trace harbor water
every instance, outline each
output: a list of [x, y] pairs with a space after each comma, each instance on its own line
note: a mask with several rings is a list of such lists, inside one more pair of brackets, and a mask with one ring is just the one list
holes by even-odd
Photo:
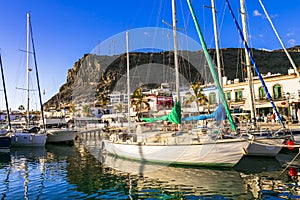
[[[245, 157], [233, 168], [211, 168], [189, 167], [167, 166], [126, 160], [107, 155], [101, 151], [101, 139], [96, 135], [84, 138], [73, 146], [55, 145], [48, 145], [44, 148], [13, 148], [8, 152], [0, 152], [0, 189], [1, 199], [300, 199], [300, 190], [296, 179], [291, 179], [284, 170], [287, 163], [296, 156], [297, 152], [280, 153], [276, 158], [263, 158]], [[298, 169], [300, 159], [296, 159], [292, 166]]]

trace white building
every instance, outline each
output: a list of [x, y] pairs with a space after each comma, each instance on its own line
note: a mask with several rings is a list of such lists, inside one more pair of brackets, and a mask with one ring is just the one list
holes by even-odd
[[[282, 115], [285, 115], [291, 119], [289, 120], [298, 120], [297, 114], [299, 101], [300, 87], [299, 77], [297, 77], [293, 70], [289, 70], [288, 75], [274, 74], [268, 73], [265, 75], [263, 77], [265, 83], [274, 103]], [[233, 81], [228, 80], [223, 82], [223, 89], [228, 103], [231, 109], [242, 110], [246, 111], [250, 109], [249, 100], [249, 91], [248, 82]], [[266, 93], [263, 87], [261, 82], [258, 77], [253, 77], [253, 84], [255, 100], [255, 105], [257, 114], [268, 114], [274, 112], [271, 104], [267, 97]]]
[[122, 92], [115, 92], [117, 91], [114, 92], [110, 94], [109, 95], [110, 103], [111, 105], [115, 105], [121, 103], [127, 103], [128, 99], [128, 95], [126, 94], [120, 93]]

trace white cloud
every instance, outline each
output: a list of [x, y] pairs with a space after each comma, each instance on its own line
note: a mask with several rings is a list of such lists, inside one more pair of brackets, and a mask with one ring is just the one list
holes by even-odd
[[294, 39], [290, 39], [288, 42], [288, 44], [293, 45], [295, 45], [296, 44], [296, 40]]
[[262, 34], [257, 35], [261, 38], [263, 38], [265, 36]]
[[275, 18], [279, 15], [275, 14], [272, 14], [271, 13], [270, 18]]
[[288, 37], [293, 36], [291, 35], [295, 35], [294, 34], [293, 30], [292, 32], [289, 32], [285, 35]]
[[253, 12], [253, 16], [263, 16], [258, 10], [254, 10]]
[[[266, 18], [265, 14], [260, 13], [258, 10], [254, 10], [252, 14], [254, 17], [261, 17], [262, 19], [266, 19]], [[269, 14], [270, 18], [275, 18], [279, 15], [275, 14], [270, 14], [270, 16]]]

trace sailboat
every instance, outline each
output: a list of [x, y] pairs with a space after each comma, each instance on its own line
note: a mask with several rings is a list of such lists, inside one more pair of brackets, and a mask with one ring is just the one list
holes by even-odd
[[[22, 130], [23, 131], [15, 131], [10, 133], [11, 137], [11, 145], [14, 147], [35, 146], [42, 147], [40, 146], [45, 146], [47, 135], [45, 134], [45, 130], [40, 130], [40, 128], [38, 127], [29, 127], [30, 116], [29, 115], [29, 74], [31, 70], [30, 65], [30, 61], [29, 57], [30, 51], [30, 39], [32, 39], [32, 35], [32, 30], [30, 22], [30, 13], [27, 13], [27, 50], [26, 48], [27, 57], [26, 61], [27, 67], [27, 128]], [[33, 50], [34, 52], [34, 49], [33, 40], [32, 40]], [[41, 102], [41, 94], [40, 96], [40, 104]], [[38, 81], [38, 76], [37, 78], [37, 83]], [[39, 93], [40, 95], [40, 91], [39, 89]], [[43, 115], [42, 113], [42, 117], [43, 119]], [[42, 112], [43, 114], [43, 109]]]
[[[107, 153], [133, 160], [138, 160], [144, 162], [150, 162], [181, 165], [210, 166], [217, 166], [232, 167], [237, 164], [244, 155], [244, 151], [249, 145], [248, 140], [240, 137], [235, 137], [223, 139], [217, 138], [221, 130], [218, 128], [209, 129], [207, 135], [203, 137], [198, 137], [182, 130], [181, 129], [181, 110], [179, 86], [179, 71], [177, 54], [176, 23], [176, 7], [175, 0], [172, 1], [173, 25], [174, 53], [174, 59], [176, 83], [176, 93], [177, 99], [171, 113], [159, 119], [148, 118], [142, 118], [143, 121], [151, 122], [157, 120], [163, 120], [171, 122], [177, 125], [178, 131], [165, 132], [160, 130], [143, 131], [138, 126], [135, 134], [130, 133], [112, 134], [109, 138], [105, 138], [102, 142], [102, 147]], [[125, 141], [122, 136], [126, 136]], [[232, 126], [235, 130], [235, 127], [232, 123]], [[126, 59], [130, 59], [128, 55]], [[219, 85], [218, 79], [217, 84]]]
[[[10, 149], [11, 143], [11, 137], [7, 135], [0, 135], [0, 151], [3, 150], [5, 151]], [[2, 79], [3, 87], [5, 98], [7, 113], [7, 118], [9, 123], [9, 127], [11, 126], [10, 123], [10, 118], [8, 106], [7, 99], [6, 88], [5, 84], [3, 68], [2, 63], [1, 53], [0, 55], [0, 63]]]
[[[284, 51], [292, 66], [294, 70], [294, 71], [299, 79], [300, 79], [300, 75], [296, 65], [293, 60], [286, 48], [282, 41], [282, 40], [279, 35], [271, 19], [271, 18], [266, 10], [266, 9], [262, 1], [260, 0], [259, 1], [259, 2], [273, 30]], [[295, 128], [297, 129], [290, 129], [291, 135], [292, 136], [292, 140], [296, 142], [294, 143], [300, 143], [300, 132], [299, 128]]]
[[[243, 33], [237, 22], [230, 5], [228, 0], [226, 0], [230, 12], [238, 29], [240, 35], [244, 43], [246, 56], [246, 61], [248, 76], [248, 82], [250, 98], [249, 99], [252, 123], [253, 123], [254, 127], [248, 130], [241, 131], [241, 134], [246, 137], [250, 137], [252, 141], [247, 150], [247, 155], [254, 156], [269, 156], [273, 157], [277, 155], [280, 151], [284, 145], [283, 142], [290, 138], [290, 133], [286, 129], [281, 117], [277, 109], [272, 100], [272, 98], [258, 69], [254, 61], [254, 59], [248, 46], [248, 39], [246, 27], [245, 4], [244, 0], [240, 0], [243, 26]], [[253, 65], [253, 67], [256, 71], [258, 75], [270, 102], [283, 128], [275, 131], [265, 130], [260, 130], [256, 127], [255, 118], [255, 108], [253, 88], [252, 73], [250, 66]]]
[[[56, 143], [73, 145], [76, 135], [76, 130], [72, 128], [69, 128], [69, 124], [67, 122], [65, 118], [57, 118], [51, 117], [45, 119], [45, 124], [47, 132], [47, 138], [46, 143]], [[42, 123], [40, 123], [41, 125], [42, 127]]]

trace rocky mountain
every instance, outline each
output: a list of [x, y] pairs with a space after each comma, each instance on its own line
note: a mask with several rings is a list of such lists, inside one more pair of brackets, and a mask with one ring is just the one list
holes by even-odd
[[[74, 63], [73, 67], [68, 70], [66, 83], [61, 86], [58, 93], [55, 95], [44, 104], [44, 109], [58, 108], [62, 105], [65, 105], [75, 101], [76, 103], [93, 102], [100, 93], [107, 94], [112, 91], [116, 83], [116, 81], [123, 77], [126, 72], [126, 55], [105, 56], [101, 56], [89, 54], [85, 54], [84, 56]], [[286, 74], [291, 65], [286, 55], [283, 50], [276, 50], [272, 51], [252, 49], [252, 52], [257, 66], [262, 74], [269, 73], [267, 72]], [[245, 54], [244, 49], [236, 48], [227, 48], [225, 49], [221, 49], [221, 57], [223, 69], [223, 76], [227, 76], [231, 80], [238, 78], [241, 82], [246, 78], [245, 68]], [[134, 52], [136, 53], [130, 53], [130, 68], [148, 63], [155, 63], [173, 66], [173, 52], [166, 52], [144, 53]], [[187, 78], [189, 82], [203, 81], [203, 75], [199, 75], [191, 63], [199, 61], [199, 52], [182, 52], [186, 54], [186, 56], [180, 59], [180, 73]], [[296, 46], [288, 49], [290, 54], [298, 68], [300, 67], [300, 46]], [[212, 58], [215, 60], [215, 50], [210, 48], [209, 52]], [[201, 60], [206, 59], [200, 54]], [[152, 76], [161, 76], [161, 74], [155, 74]], [[185, 58], [188, 57], [188, 62]]]

